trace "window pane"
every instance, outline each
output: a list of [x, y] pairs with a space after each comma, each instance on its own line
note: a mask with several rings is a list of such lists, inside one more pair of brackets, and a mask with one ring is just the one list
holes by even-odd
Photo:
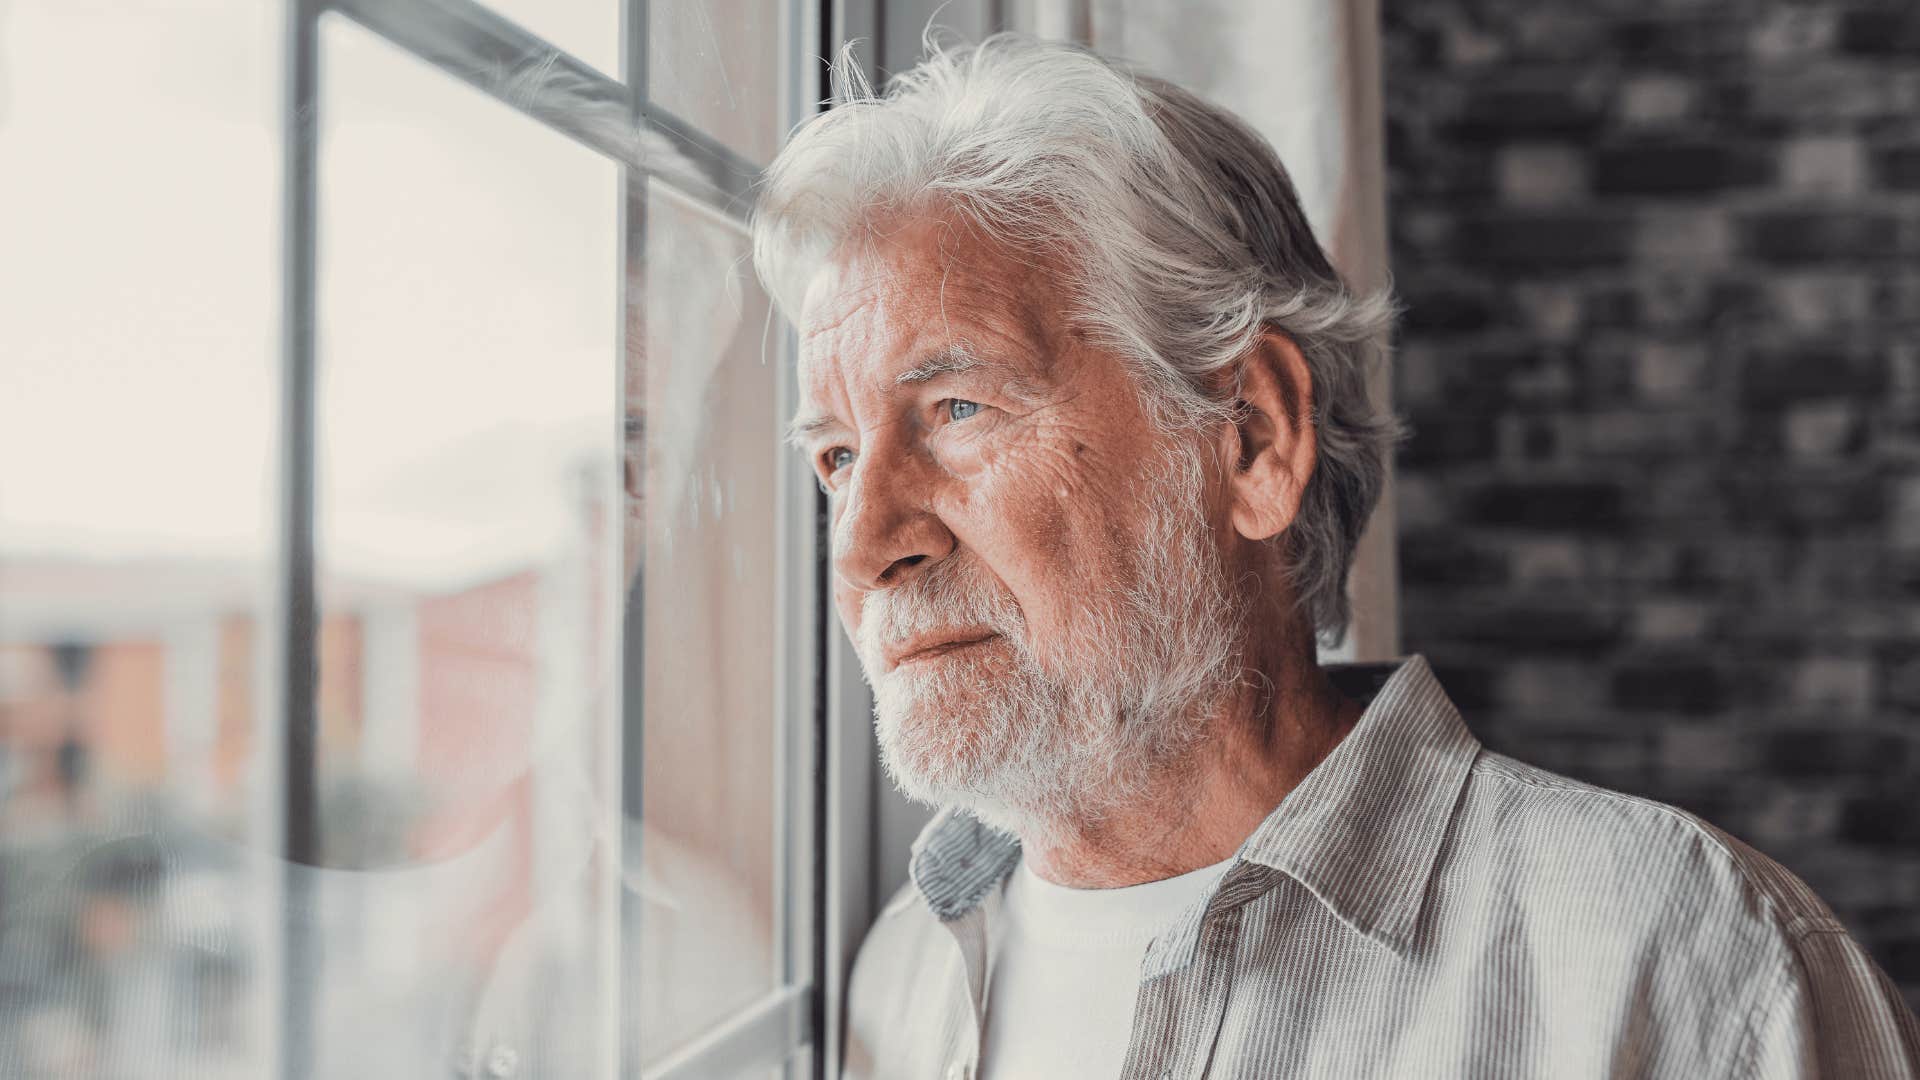
[[776, 877], [777, 804], [782, 783], [775, 696], [776, 516], [778, 362], [768, 303], [751, 272], [746, 237], [655, 184], [645, 202], [644, 351], [631, 361], [646, 417], [647, 479], [644, 558], [644, 771], [637, 911], [638, 927], [630, 927], [629, 980], [640, 1001], [640, 1061], [655, 1061], [778, 985], [782, 890]]
[[611, 76], [618, 77], [620, 72], [621, 0], [488, 0], [487, 6], [552, 44]]
[[440, 1076], [472, 1064], [522, 1075], [594, 1077], [611, 1057], [614, 1001], [600, 987], [613, 965], [612, 792], [602, 777], [618, 680], [609, 659], [617, 626], [618, 306], [618, 167], [339, 18], [325, 19], [322, 34], [317, 501], [320, 602], [319, 811], [324, 866], [296, 884], [312, 915], [290, 905], [296, 931], [315, 935], [311, 1039], [321, 1077]]
[[754, 161], [765, 164], [778, 148], [784, 105], [779, 94], [784, 71], [779, 46], [783, 5], [776, 0], [655, 0], [647, 5], [649, 15], [647, 91], [651, 101]]
[[273, 533], [271, 503], [277, 375], [279, 13], [255, 0], [207, 0], [191, 5], [110, 5], [28, 0], [0, 9], [0, 353], [5, 389], [0, 395], [0, 1076], [262, 1075], [270, 1062], [276, 872], [260, 850], [278, 838], [251, 805], [250, 766], [259, 747], [256, 668]]

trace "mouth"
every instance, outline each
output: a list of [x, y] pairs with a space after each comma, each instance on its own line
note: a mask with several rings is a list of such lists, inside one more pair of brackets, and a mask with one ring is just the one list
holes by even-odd
[[998, 639], [998, 633], [986, 633], [979, 635], [927, 643], [910, 643], [906, 649], [891, 658], [890, 668], [897, 668], [910, 663], [934, 660]]

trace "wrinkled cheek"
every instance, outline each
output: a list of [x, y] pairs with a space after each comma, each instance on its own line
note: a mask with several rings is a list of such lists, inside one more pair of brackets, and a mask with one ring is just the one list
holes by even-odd
[[1036, 618], [1035, 608], [1057, 602], [1052, 591], [1066, 586], [1076, 575], [1085, 557], [1076, 555], [1076, 524], [1065, 509], [1066, 503], [1050, 492], [1026, 484], [976, 492], [962, 510], [972, 524], [973, 544], [1023, 609], [1030, 622]]
[[936, 459], [941, 467], [948, 475], [961, 482], [977, 484], [988, 481], [999, 472], [1007, 457], [1003, 450], [977, 444], [959, 444], [949, 443], [940, 446], [936, 453]]

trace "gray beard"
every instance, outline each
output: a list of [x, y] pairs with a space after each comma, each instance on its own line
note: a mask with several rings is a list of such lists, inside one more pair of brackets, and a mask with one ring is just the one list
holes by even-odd
[[[1044, 669], [1029, 646], [1024, 621], [1012, 598], [964, 561], [943, 561], [906, 585], [865, 597], [858, 647], [875, 695], [876, 731], [884, 766], [898, 790], [919, 803], [960, 806], [984, 822], [1034, 843], [1095, 828], [1113, 809], [1138, 802], [1187, 762], [1206, 734], [1209, 717], [1236, 687], [1248, 620], [1245, 604], [1230, 591], [1206, 519], [1200, 448], [1180, 444], [1149, 468], [1145, 478], [1154, 497], [1121, 584], [1084, 600], [1079, 624], [1055, 672]], [[884, 645], [932, 630], [978, 626], [998, 632], [1013, 652], [1012, 669], [987, 677], [967, 660], [904, 667], [880, 676]]]

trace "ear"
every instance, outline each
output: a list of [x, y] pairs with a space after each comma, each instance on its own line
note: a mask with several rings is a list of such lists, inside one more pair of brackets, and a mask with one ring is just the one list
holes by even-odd
[[1233, 442], [1227, 459], [1235, 463], [1228, 477], [1232, 524], [1241, 535], [1252, 541], [1263, 541], [1287, 529], [1296, 518], [1317, 457], [1316, 433], [1312, 422], [1313, 388], [1305, 359], [1290, 337], [1268, 328], [1242, 360], [1239, 420], [1223, 435]]

